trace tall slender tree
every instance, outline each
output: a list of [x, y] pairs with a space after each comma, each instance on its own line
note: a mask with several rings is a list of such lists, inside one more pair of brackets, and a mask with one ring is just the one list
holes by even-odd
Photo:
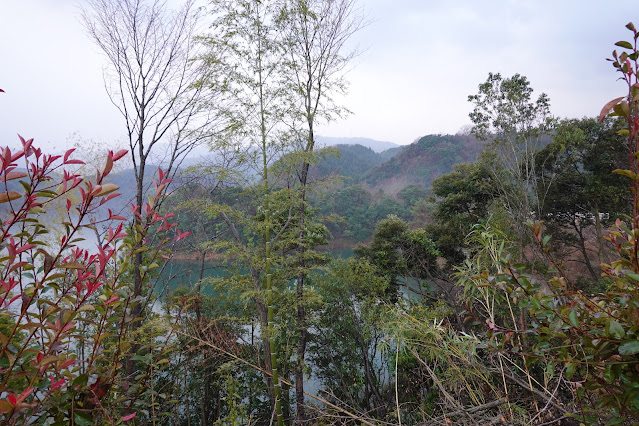
[[[274, 27], [275, 3], [271, 1], [238, 0], [214, 0], [210, 3], [214, 8], [216, 15], [210, 34], [200, 39], [208, 51], [201, 57], [208, 71], [202, 84], [214, 91], [219, 91], [225, 100], [223, 114], [229, 122], [228, 130], [213, 148], [223, 151], [228, 150], [244, 153], [239, 159], [240, 167], [252, 168], [261, 178], [264, 221], [261, 234], [263, 259], [257, 260], [248, 254], [243, 258], [247, 261], [254, 289], [254, 299], [260, 323], [266, 371], [271, 374], [265, 377], [268, 384], [278, 424], [283, 424], [277, 350], [274, 334], [274, 310], [272, 248], [273, 223], [271, 216], [271, 188], [273, 184], [268, 171], [272, 161], [287, 150], [280, 142], [282, 119], [282, 81], [281, 64], [282, 46]], [[242, 238], [233, 219], [225, 212], [221, 214], [231, 230], [237, 245], [249, 249]]]
[[296, 420], [299, 425], [305, 423], [304, 386], [304, 363], [308, 334], [307, 316], [304, 303], [304, 286], [307, 274], [307, 266], [305, 237], [306, 231], [306, 202], [309, 171], [315, 145], [315, 132], [318, 124], [336, 119], [349, 112], [336, 102], [334, 96], [345, 93], [347, 85], [345, 75], [349, 63], [357, 53], [348, 47], [348, 41], [364, 24], [363, 15], [356, 9], [354, 0], [286, 0], [280, 16], [279, 28], [284, 37], [287, 59], [286, 63], [290, 97], [291, 125], [295, 139], [299, 144], [298, 151], [302, 154], [297, 174], [299, 192], [297, 214], [298, 236], [298, 263], [299, 273], [296, 281], [297, 301], [297, 316], [299, 335], [295, 376], [296, 396]]

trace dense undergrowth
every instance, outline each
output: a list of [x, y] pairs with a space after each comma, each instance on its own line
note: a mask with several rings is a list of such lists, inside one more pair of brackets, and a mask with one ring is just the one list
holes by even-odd
[[[629, 92], [603, 107], [599, 125], [592, 120], [559, 123], [547, 115], [547, 97], [532, 101], [530, 85], [522, 75], [507, 79], [491, 74], [472, 100], [477, 133], [488, 140], [480, 159], [434, 181], [430, 200], [415, 187], [411, 205], [420, 206], [430, 223], [409, 223], [394, 214], [377, 221], [371, 241], [356, 248], [354, 258], [336, 259], [319, 250], [330, 239], [329, 220], [313, 202], [318, 198], [302, 196], [290, 177], [300, 159], [288, 152], [268, 167], [264, 153], [262, 182], [239, 185], [193, 183], [167, 197], [168, 178], [159, 169], [153, 192], [133, 223], [107, 209], [118, 188], [106, 179], [126, 151], [110, 152], [94, 180], [80, 176], [71, 150], [60, 156], [47, 155], [22, 137], [20, 150], [3, 149], [0, 156], [2, 223], [0, 230], [0, 418], [4, 424], [270, 424], [279, 410], [281, 422], [317, 424], [636, 424], [639, 420], [639, 95], [637, 30], [629, 23], [632, 42], [620, 41], [611, 61], [626, 83]], [[158, 271], [169, 261], [172, 245], [179, 241], [203, 260], [213, 252], [226, 274], [181, 287], [158, 299]], [[142, 291], [134, 292], [131, 258], [142, 252]], [[295, 380], [301, 364], [306, 382], [306, 398], [297, 398]], [[559, 193], [574, 184], [570, 195], [590, 202], [561, 204]], [[79, 246], [88, 231], [97, 233], [99, 243], [92, 249]], [[610, 145], [610, 157], [592, 155], [604, 142]], [[619, 166], [618, 143], [623, 143], [626, 166]], [[518, 153], [517, 161], [502, 155], [508, 148]], [[302, 400], [305, 407], [304, 419], [296, 415]], [[584, 265], [580, 270], [570, 266], [577, 258]], [[52, 226], [55, 211], [64, 219]], [[280, 378], [271, 379], [276, 364]], [[314, 161], [307, 152], [303, 164]], [[302, 292], [294, 283], [305, 281]]]

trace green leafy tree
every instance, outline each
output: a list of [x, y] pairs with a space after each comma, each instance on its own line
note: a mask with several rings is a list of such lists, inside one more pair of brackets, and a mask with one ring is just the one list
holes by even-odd
[[582, 119], [562, 121], [553, 136], [553, 141], [537, 154], [542, 166], [538, 171], [550, 185], [546, 189], [545, 202], [541, 212], [549, 234], [559, 250], [565, 251], [569, 248], [575, 248], [580, 254], [581, 261], [585, 264], [591, 278], [595, 283], [601, 278], [601, 271], [596, 264], [605, 258], [604, 247], [605, 243], [602, 228], [611, 224], [617, 219], [628, 212], [630, 194], [625, 190], [627, 183], [623, 177], [617, 174], [612, 174], [612, 170], [626, 167], [627, 159], [627, 148], [623, 143], [623, 136], [616, 134], [619, 126], [613, 119], [599, 123], [594, 119]]
[[428, 191], [422, 186], [414, 184], [410, 184], [405, 187], [397, 194], [399, 198], [403, 201], [406, 206], [411, 209], [421, 200], [425, 199], [428, 195]]
[[471, 232], [474, 225], [486, 221], [491, 213], [495, 199], [499, 197], [499, 191], [495, 188], [494, 177], [495, 171], [491, 171], [492, 159], [491, 155], [483, 155], [477, 163], [464, 163], [455, 166], [453, 172], [442, 176], [432, 182], [433, 205], [428, 215], [432, 222], [425, 226], [427, 233], [433, 240], [444, 258], [452, 265], [458, 265], [464, 260], [467, 247], [465, 240], [466, 236]]
[[536, 172], [538, 165], [536, 153], [547, 141], [546, 136], [553, 126], [553, 120], [550, 115], [550, 100], [544, 92], [533, 100], [533, 90], [528, 79], [518, 73], [509, 78], [504, 78], [499, 74], [489, 73], [488, 79], [479, 86], [478, 94], [469, 96], [468, 100], [475, 106], [469, 115], [474, 124], [473, 133], [480, 139], [489, 141], [488, 150], [492, 151], [503, 166], [495, 180], [501, 193], [501, 201], [512, 218], [519, 244], [519, 256], [523, 257], [526, 238], [526, 229], [523, 224], [530, 218], [531, 213], [536, 212], [538, 216], [544, 204], [544, 193]]
[[[487, 329], [484, 342], [502, 355], [517, 354], [525, 359], [527, 383], [517, 377], [518, 373], [502, 369], [504, 377], [515, 383], [521, 383], [549, 406], [558, 394], [563, 397], [554, 404], [560, 415], [575, 418], [582, 424], [630, 424], [639, 421], [639, 343], [636, 317], [639, 246], [636, 241], [639, 236], [639, 173], [638, 145], [639, 53], [637, 46], [639, 35], [633, 23], [627, 26], [632, 35], [631, 42], [623, 41], [616, 43], [623, 51], [613, 51], [611, 62], [626, 83], [627, 94], [611, 101], [604, 106], [600, 115], [602, 120], [608, 115], [621, 117], [627, 126], [618, 133], [626, 136], [629, 168], [613, 170], [616, 174], [629, 178], [632, 213], [623, 220], [617, 220], [609, 232], [608, 238], [616, 252], [607, 264], [602, 265], [603, 277], [608, 283], [607, 289], [599, 294], [590, 295], [578, 289], [549, 250], [550, 235], [543, 235], [543, 223], [534, 223], [531, 227], [536, 242], [543, 250], [548, 268], [554, 271], [550, 277], [540, 280], [538, 274], [532, 274], [530, 265], [514, 262], [505, 253], [495, 256], [490, 266], [473, 278], [477, 288], [500, 294], [511, 309], [511, 315], [486, 321]], [[513, 306], [517, 306], [526, 315], [515, 316]]]
[[362, 259], [351, 258], [346, 260], [337, 260], [328, 265], [324, 274], [313, 275], [310, 279], [321, 301], [314, 314], [315, 319], [309, 347], [309, 357], [315, 367], [313, 371], [315, 377], [319, 379], [330, 395], [332, 401], [345, 403], [361, 412], [374, 413], [381, 419], [388, 410], [385, 401], [387, 389], [383, 386], [385, 376], [389, 374], [386, 354], [380, 352], [380, 346], [386, 336], [383, 327], [386, 316], [386, 308], [383, 303], [389, 283], [387, 278], [377, 273], [377, 268]]
[[330, 226], [331, 230], [336, 237], [341, 236], [357, 241], [361, 241], [366, 239], [372, 234], [373, 224], [368, 215], [368, 211], [372, 204], [372, 195], [362, 187], [358, 185], [352, 185], [329, 192], [322, 196], [322, 201], [326, 200], [318, 205], [324, 205], [323, 214], [336, 214], [343, 219]]
[[406, 291], [410, 298], [411, 291], [421, 293], [421, 288], [417, 289], [411, 287], [409, 280], [414, 279], [420, 280], [431, 278], [437, 269], [436, 258], [439, 254], [433, 242], [428, 237], [423, 229], [410, 230], [407, 223], [396, 216], [391, 215], [377, 223], [370, 245], [359, 245], [354, 251], [357, 256], [366, 260], [377, 267], [382, 274], [389, 279], [388, 297], [395, 303], [398, 299], [402, 279], [406, 287]]
[[371, 149], [358, 144], [353, 145], [337, 145], [333, 147], [322, 149], [329, 151], [334, 155], [328, 155], [311, 168], [311, 174], [317, 174], [320, 176], [325, 176], [336, 175], [343, 178], [348, 182], [357, 182], [365, 172], [378, 165], [384, 161], [381, 155], [375, 152]]

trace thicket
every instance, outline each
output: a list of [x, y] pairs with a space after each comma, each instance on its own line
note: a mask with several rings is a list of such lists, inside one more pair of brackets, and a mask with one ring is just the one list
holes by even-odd
[[[275, 15], [277, 2], [218, 2], [226, 8], [218, 23], [228, 39], [208, 40], [210, 67], [229, 61], [200, 83], [213, 90], [221, 81], [227, 84], [225, 117], [234, 123], [216, 140], [223, 164], [199, 165], [182, 176], [189, 183], [167, 197], [168, 177], [159, 170], [147, 204], [133, 207], [130, 222], [107, 208], [119, 187], [105, 180], [126, 151], [110, 152], [94, 179], [81, 176], [71, 150], [60, 156], [47, 155], [22, 138], [20, 150], [3, 149], [0, 154], [0, 206], [3, 210], [0, 245], [0, 420], [7, 424], [266, 424], [273, 422], [307, 424], [633, 424], [639, 421], [639, 245], [639, 68], [638, 31], [628, 23], [633, 40], [618, 42], [611, 61], [626, 83], [629, 92], [604, 106], [598, 122], [590, 119], [558, 121], [549, 116], [549, 100], [544, 94], [536, 99], [526, 77], [491, 74], [471, 99], [476, 134], [485, 140], [485, 150], [476, 162], [460, 165], [433, 181], [430, 198], [417, 184], [399, 192], [404, 208], [396, 200], [377, 202], [363, 187], [347, 186], [332, 194], [309, 173], [316, 162], [310, 106], [278, 78], [291, 69], [279, 68], [299, 40], [277, 38], [327, 11], [291, 10], [288, 16]], [[170, 245], [181, 240], [180, 254], [200, 260], [198, 279], [160, 297], [154, 282], [170, 257]], [[345, 261], [318, 250], [328, 242], [333, 218], [323, 214], [328, 206], [362, 229], [348, 227], [354, 239], [372, 231], [372, 238]], [[204, 265], [212, 259], [225, 274], [206, 278]], [[329, 116], [343, 112], [328, 99], [322, 114]], [[96, 248], [84, 248], [87, 231], [98, 235]], [[408, 209], [430, 223], [409, 223]], [[287, 115], [299, 105], [306, 105], [306, 115]], [[251, 66], [238, 71], [239, 58], [250, 58]], [[53, 210], [64, 216], [59, 225], [52, 226]], [[419, 143], [432, 149], [436, 141], [427, 138]], [[293, 133], [284, 129], [301, 118]]]

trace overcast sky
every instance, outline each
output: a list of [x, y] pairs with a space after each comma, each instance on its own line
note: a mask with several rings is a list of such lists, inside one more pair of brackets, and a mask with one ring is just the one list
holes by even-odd
[[[372, 22], [354, 37], [362, 51], [349, 75], [350, 89], [343, 102], [353, 113], [348, 119], [320, 128], [318, 133], [325, 136], [364, 137], [406, 144], [425, 134], [454, 133], [469, 122], [467, 96], [474, 93], [490, 72], [500, 72], [504, 77], [519, 73], [528, 77], [536, 93], [545, 92], [550, 96], [552, 113], [561, 117], [596, 116], [607, 101], [625, 93], [608, 59], [615, 42], [629, 37], [624, 25], [639, 18], [636, 1], [564, 0], [455, 0], [359, 0]], [[18, 134], [35, 138], [39, 146], [62, 149], [74, 138], [91, 139], [107, 146], [114, 145], [122, 138], [123, 121], [109, 101], [101, 79], [104, 59], [87, 37], [78, 19], [80, 0], [0, 0], [0, 87], [7, 92], [0, 95], [0, 145], [14, 145]]]

